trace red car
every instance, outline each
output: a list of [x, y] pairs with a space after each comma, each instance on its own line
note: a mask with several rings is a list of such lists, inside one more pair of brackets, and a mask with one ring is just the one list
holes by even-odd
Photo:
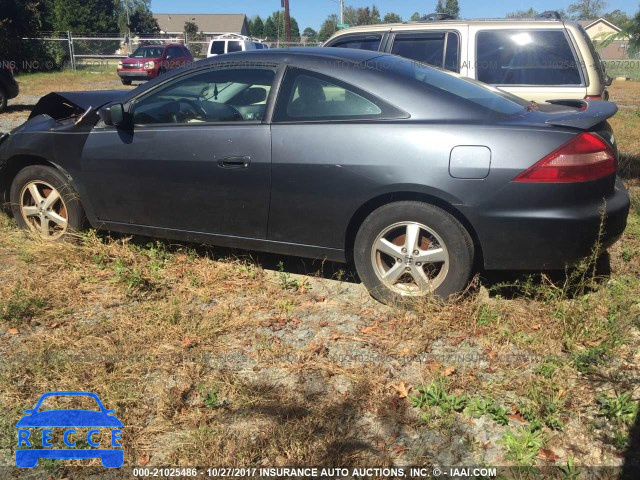
[[185, 46], [178, 44], [169, 44], [167, 45], [151, 45], [139, 47], [133, 54], [119, 62], [118, 67], [118, 73], [124, 85], [131, 85], [133, 80], [144, 81], [152, 79], [170, 70], [185, 66], [193, 62], [193, 57], [190, 51]]

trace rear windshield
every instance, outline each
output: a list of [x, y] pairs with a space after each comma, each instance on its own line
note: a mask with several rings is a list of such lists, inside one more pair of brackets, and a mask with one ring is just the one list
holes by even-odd
[[211, 54], [224, 54], [225, 52], [225, 41], [213, 41], [211, 47]]
[[136, 50], [130, 57], [137, 58], [157, 58], [162, 57], [164, 48], [152, 47], [141, 47]]
[[423, 64], [396, 57], [390, 60], [390, 67], [396, 73], [425, 85], [432, 89], [457, 96], [482, 107], [501, 114], [510, 115], [521, 113], [530, 102], [516, 96], [493, 87], [471, 79], [463, 77], [457, 74], [434, 68], [429, 67]]
[[497, 30], [478, 32], [476, 50], [478, 80], [495, 85], [581, 85], [582, 81], [577, 62], [564, 30]]

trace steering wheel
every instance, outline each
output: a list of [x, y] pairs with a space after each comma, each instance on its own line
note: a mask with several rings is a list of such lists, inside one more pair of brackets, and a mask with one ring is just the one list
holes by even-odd
[[178, 105], [183, 103], [191, 107], [192, 111], [196, 116], [195, 118], [203, 120], [207, 120], [208, 114], [204, 108], [197, 102], [191, 99], [185, 98], [181, 98], [177, 101]]

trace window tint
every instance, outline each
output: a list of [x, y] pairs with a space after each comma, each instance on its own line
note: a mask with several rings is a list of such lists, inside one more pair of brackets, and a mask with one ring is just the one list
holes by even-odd
[[176, 58], [181, 57], [183, 56], [183, 52], [181, 48], [177, 47], [170, 47], [167, 52], [167, 57]]
[[133, 120], [136, 125], [155, 124], [194, 124], [214, 122], [236, 122], [261, 120], [264, 116], [267, 96], [271, 89], [275, 74], [275, 69], [262, 67], [241, 67], [236, 68], [214, 69], [177, 80], [167, 86], [162, 87], [137, 101], [133, 107]]
[[420, 34], [412, 33], [407, 33], [397, 34], [393, 42], [393, 47], [391, 53], [437, 67], [444, 68], [455, 71], [459, 71], [458, 60], [458, 35], [453, 32], [425, 32]]
[[242, 43], [239, 41], [229, 41], [228, 43], [227, 52], [229, 53], [242, 51]]
[[350, 48], [373, 51], [378, 51], [382, 40], [382, 35], [369, 35], [367, 36], [351, 36], [341, 39], [330, 45], [331, 47], [346, 48]]
[[287, 73], [275, 112], [275, 121], [311, 121], [386, 118], [393, 118], [406, 117], [404, 113], [382, 101], [336, 79], [312, 72], [291, 68]]
[[578, 85], [582, 83], [577, 63], [564, 31], [540, 31], [504, 30], [479, 32], [477, 36], [477, 64], [478, 80], [491, 84], [502, 85]]
[[211, 50], [210, 54], [224, 54], [225, 52], [225, 41], [213, 41], [212, 43]]
[[401, 58], [391, 58], [385, 66], [385, 70], [410, 79], [426, 89], [425, 93], [431, 95], [453, 95], [494, 112], [510, 115], [523, 112], [525, 107], [530, 103], [521, 98], [477, 81], [463, 77], [457, 74], [442, 71]]

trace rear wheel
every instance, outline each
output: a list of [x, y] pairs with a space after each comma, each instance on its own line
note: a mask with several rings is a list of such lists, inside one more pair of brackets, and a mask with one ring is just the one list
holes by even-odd
[[434, 294], [444, 299], [465, 289], [472, 273], [474, 252], [473, 243], [466, 229], [451, 215], [438, 207], [415, 201], [405, 201], [386, 205], [372, 212], [363, 223], [357, 235], [354, 248], [354, 259], [358, 273], [363, 283], [374, 297], [384, 304]]
[[6, 110], [8, 98], [8, 95], [5, 90], [1, 85], [0, 87], [0, 113], [4, 112]]
[[80, 231], [84, 226], [86, 217], [78, 196], [66, 178], [57, 170], [49, 166], [33, 165], [25, 168], [19, 172], [12, 183], [10, 195], [12, 211], [15, 219], [20, 227], [31, 230], [45, 240], [54, 241], [65, 237], [74, 232]]

